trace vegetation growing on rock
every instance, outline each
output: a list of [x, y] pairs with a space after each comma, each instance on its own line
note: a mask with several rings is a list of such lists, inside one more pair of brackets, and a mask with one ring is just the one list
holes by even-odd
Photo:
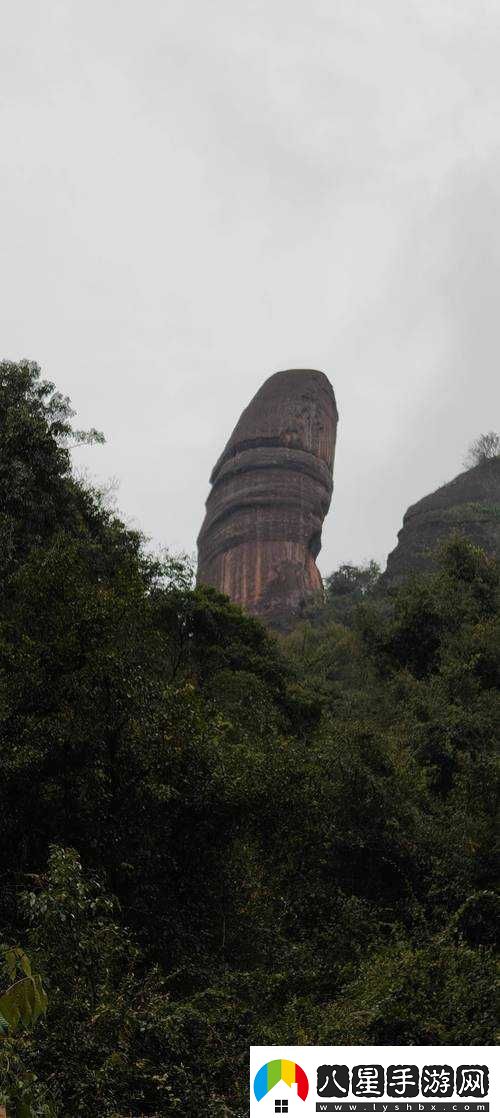
[[4, 945], [22, 945], [47, 994], [47, 1013], [0, 1042], [1, 1088], [9, 1104], [22, 1097], [25, 1115], [77, 1117], [92, 1108], [101, 1116], [196, 1114], [243, 1118], [249, 1043], [309, 1043], [493, 1044], [495, 738], [499, 712], [498, 564], [480, 549], [456, 537], [443, 548], [437, 570], [416, 576], [390, 596], [381, 589], [374, 570], [339, 572], [328, 583], [327, 603], [280, 642], [215, 591], [193, 587], [185, 564], [151, 558], [142, 540], [105, 507], [99, 494], [73, 479], [68, 452], [69, 406], [30, 364], [0, 366], [0, 477], [2, 578], [0, 596], [0, 804], [2, 821], [0, 917]]

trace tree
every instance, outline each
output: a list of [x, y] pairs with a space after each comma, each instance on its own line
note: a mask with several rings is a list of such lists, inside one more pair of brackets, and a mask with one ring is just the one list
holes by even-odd
[[[0, 943], [23, 943], [49, 994], [47, 1018], [0, 1041], [0, 1090], [7, 1094], [3, 1050], [36, 1116], [78, 1118], [94, 1099], [99, 1115], [202, 1113], [209, 1118], [243, 1118], [247, 1048], [258, 1036], [271, 1043], [368, 1042], [493, 1043], [489, 968], [476, 992], [464, 993], [489, 962], [494, 923], [494, 744], [498, 719], [498, 569], [493, 559], [458, 538], [445, 545], [437, 572], [415, 577], [393, 595], [381, 588], [376, 565], [343, 567], [328, 580], [324, 599], [280, 645], [263, 626], [210, 587], [196, 587], [184, 558], [150, 556], [139, 533], [130, 532], [97, 493], [70, 471], [70, 404], [28, 363], [0, 366]], [[12, 971], [0, 970], [0, 992], [12, 982]], [[20, 974], [19, 993], [32, 990], [28, 974]]]
[[463, 463], [466, 469], [475, 467], [497, 457], [500, 452], [500, 435], [494, 431], [490, 431], [480, 435], [470, 446]]
[[0, 1114], [5, 1114], [1, 1103], [7, 1103], [11, 1112], [23, 1118], [49, 1117], [52, 1112], [46, 1104], [46, 1094], [29, 1065], [29, 1056], [32, 1045], [31, 1034], [39, 1017], [45, 1015], [47, 1008], [47, 997], [40, 975], [33, 973], [30, 959], [19, 946], [0, 948], [0, 970], [9, 984], [0, 997]]
[[[89, 1099], [100, 1118], [115, 1118], [119, 1115], [205, 1114], [211, 1118], [234, 1115], [218, 1098], [206, 1070], [215, 1043], [220, 1061], [223, 1049], [201, 1001], [177, 998], [159, 966], [147, 960], [124, 923], [117, 898], [108, 893], [99, 875], [85, 870], [75, 850], [53, 846], [50, 851], [46, 873], [35, 878], [21, 900], [29, 924], [28, 938], [31, 951], [51, 983], [46, 1028], [36, 1043], [26, 1044], [25, 1059], [35, 1073], [49, 1074], [52, 1114], [60, 1118], [88, 1114]], [[26, 1118], [49, 1112], [26, 1112]]]
[[360, 567], [350, 564], [343, 564], [324, 581], [328, 596], [339, 596], [356, 594], [358, 600], [375, 588], [380, 575], [380, 566], [372, 559], [368, 565]]

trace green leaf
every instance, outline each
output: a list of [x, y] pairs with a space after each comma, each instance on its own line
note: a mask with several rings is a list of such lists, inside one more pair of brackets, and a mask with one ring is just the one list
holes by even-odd
[[10, 980], [14, 981], [19, 967], [26, 976], [31, 976], [31, 965], [29, 959], [20, 946], [15, 946], [5, 950], [5, 961]]
[[47, 1003], [47, 998], [39, 976], [27, 976], [14, 983], [0, 998], [0, 1017], [6, 1021], [10, 1031], [14, 1031], [20, 1026], [30, 1026], [46, 1011]]

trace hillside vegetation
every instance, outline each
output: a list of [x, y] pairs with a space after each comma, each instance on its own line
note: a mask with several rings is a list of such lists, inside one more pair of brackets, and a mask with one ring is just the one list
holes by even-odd
[[[107, 509], [100, 493], [74, 479], [70, 468], [71, 416], [68, 402], [43, 381], [35, 364], [0, 364], [0, 810], [2, 824], [0, 918], [4, 947], [21, 946], [46, 995], [47, 1005], [15, 1022], [0, 1017], [0, 1089], [15, 1115], [73, 1116], [184, 1115], [243, 1117], [250, 1043], [389, 1044], [493, 1044], [493, 950], [498, 911], [494, 885], [495, 728], [499, 723], [498, 565], [457, 537], [443, 549], [438, 572], [413, 578], [392, 595], [379, 590], [375, 571], [344, 568], [329, 580], [327, 600], [280, 642], [212, 589], [194, 587], [188, 563], [151, 557], [141, 538]], [[4, 951], [3, 991], [14, 981], [18, 957]]]

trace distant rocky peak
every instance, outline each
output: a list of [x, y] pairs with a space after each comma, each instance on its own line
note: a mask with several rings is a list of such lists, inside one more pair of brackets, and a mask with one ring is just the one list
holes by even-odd
[[446, 484], [408, 508], [398, 535], [398, 544], [388, 557], [386, 570], [382, 579], [388, 585], [401, 583], [411, 573], [434, 569], [436, 550], [451, 535], [458, 534], [484, 549], [487, 554], [500, 556], [500, 458], [495, 456], [465, 471]]

